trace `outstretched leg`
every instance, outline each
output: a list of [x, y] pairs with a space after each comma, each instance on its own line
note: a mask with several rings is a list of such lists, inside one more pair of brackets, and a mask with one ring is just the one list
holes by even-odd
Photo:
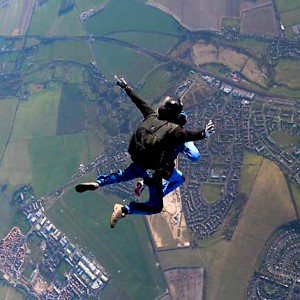
[[144, 177], [147, 175], [145, 171], [141, 170], [136, 164], [132, 163], [123, 171], [119, 170], [116, 172], [106, 175], [98, 175], [96, 182], [89, 182], [77, 184], [75, 188], [76, 192], [81, 193], [87, 191], [91, 191], [95, 190], [99, 187], [108, 185], [127, 181], [132, 180], [139, 177]]

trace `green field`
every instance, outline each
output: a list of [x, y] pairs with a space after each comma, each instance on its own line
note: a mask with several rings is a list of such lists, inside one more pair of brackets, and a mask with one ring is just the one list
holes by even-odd
[[85, 117], [84, 112], [85, 98], [79, 88], [78, 84], [67, 84], [67, 83], [63, 85], [60, 102], [57, 123], [57, 134], [60, 135], [65, 134], [69, 134], [83, 131], [85, 128]]
[[58, 41], [39, 46], [35, 56], [35, 61], [39, 63], [45, 62], [49, 62], [55, 60], [63, 60], [76, 62], [82, 64], [88, 64], [92, 58], [90, 48], [88, 43], [84, 41]]
[[277, 7], [280, 12], [283, 12], [293, 10], [297, 8], [300, 8], [300, 1], [298, 0], [276, 0]]
[[0, 158], [4, 154], [5, 148], [8, 141], [9, 137], [13, 124], [16, 109], [17, 105], [17, 101], [16, 99], [8, 98], [10, 99], [5, 99], [0, 101]]
[[61, 136], [52, 136], [31, 140], [29, 146], [29, 150], [32, 167], [32, 176], [33, 186], [37, 196], [39, 197], [51, 192], [60, 187], [72, 181], [72, 177], [76, 172], [79, 162], [87, 163], [90, 159], [88, 151], [88, 146], [86, 142], [86, 138], [85, 133], [79, 133], [77, 134], [73, 134]]
[[291, 187], [294, 199], [295, 199], [295, 201], [297, 208], [298, 214], [300, 214], [300, 192], [299, 188], [298, 188], [294, 185], [292, 183]]
[[288, 87], [293, 88], [299, 88], [300, 90], [300, 81], [299, 77], [300, 73], [300, 61], [288, 60], [280, 60], [275, 70], [276, 74], [275, 78], [276, 82], [286, 84]]
[[278, 167], [273, 163], [267, 160], [264, 160], [252, 190], [240, 221], [231, 241], [232, 242], [224, 241], [217, 243], [211, 247], [201, 250], [203, 260], [206, 267], [208, 275], [207, 300], [222, 300], [245, 299], [248, 284], [265, 243], [274, 230], [279, 226], [288, 221], [295, 219], [295, 213], [286, 184], [284, 177]]
[[[142, 31], [149, 31], [162, 32], [172, 34], [179, 34], [185, 32], [180, 25], [170, 16], [155, 8], [133, 0], [124, 0], [122, 1], [110, 1], [106, 8], [87, 20], [86, 25], [87, 32], [96, 36], [112, 33], [127, 31], [133, 31], [137, 30]], [[119, 20], [116, 22], [111, 22], [111, 20]]]
[[215, 202], [217, 202], [216, 201], [220, 195], [221, 191], [223, 187], [223, 185], [221, 184], [215, 184], [207, 183], [203, 183], [203, 196], [206, 201], [211, 204]]
[[67, 13], [61, 15], [57, 18], [54, 29], [53, 34], [53, 35], [60, 36], [79, 36], [86, 35], [83, 27], [79, 17], [79, 13], [75, 7], [73, 10]]
[[40, 35], [51, 36], [53, 33], [54, 28], [56, 20], [58, 16], [58, 13], [61, 2], [59, 1], [47, 1], [41, 6], [35, 9], [30, 24], [28, 32], [29, 35]]
[[100, 7], [102, 3], [106, 1], [104, 0], [88, 0], [90, 1], [82, 0], [74, 0], [76, 1], [76, 5], [80, 13], [82, 13], [82, 12], [92, 8], [92, 9], [96, 9]]
[[129, 216], [119, 222], [116, 228], [112, 230], [109, 226], [109, 220], [114, 201], [118, 202], [121, 200], [104, 191], [100, 193], [93, 192], [84, 194], [76, 194], [72, 189], [53, 207], [47, 212], [47, 216], [62, 230], [68, 234], [72, 239], [93, 253], [113, 278], [112, 281], [104, 291], [103, 299], [141, 299], [142, 294], [144, 299], [153, 299], [165, 291], [166, 285], [161, 272], [156, 263], [148, 233], [146, 229], [144, 219], [140, 216]]
[[14, 30], [18, 28], [19, 20], [22, 11], [23, 5], [23, 0], [15, 0], [13, 1], [9, 1], [9, 3], [8, 7], [0, 9], [0, 34], [3, 35], [12, 35]]
[[283, 23], [285, 26], [289, 26], [299, 24], [300, 22], [300, 6], [296, 9], [292, 9], [294, 10], [287, 11], [281, 14]]
[[158, 252], [158, 253], [162, 266], [163, 269], [166, 270], [174, 268], [189, 267], [200, 267], [204, 265], [203, 255], [199, 249], [186, 248], [182, 249], [178, 248], [177, 250], [161, 251]]
[[165, 93], [171, 86], [172, 80], [172, 73], [168, 71], [164, 68], [162, 67], [158, 67], [150, 72], [145, 79], [144, 83], [142, 87], [139, 91], [139, 95], [144, 98], [151, 101], [149, 103], [154, 104], [153, 100], [154, 100], [159, 97], [159, 99], [156, 104], [161, 100], [161, 98]]
[[237, 41], [233, 41], [231, 42], [233, 46], [237, 46], [243, 48], [257, 56], [260, 56], [265, 53], [266, 50], [268, 46], [268, 43], [266, 42], [261, 41], [251, 37], [247, 37], [249, 38], [244, 38], [240, 39]]
[[10, 287], [6, 285], [2, 285], [2, 283], [1, 282], [0, 289], [0, 299], [3, 300], [24, 300], [24, 296], [16, 291], [13, 287]]
[[153, 33], [145, 32], [142, 33], [138, 32], [124, 32], [120, 33], [112, 34], [111, 37], [118, 39], [139, 47], [151, 50], [151, 51], [162, 54], [167, 54], [174, 46], [178, 42], [178, 38], [175, 36], [171, 36]]
[[293, 147], [297, 145], [298, 142], [299, 144], [299, 139], [297, 135], [289, 130], [277, 130], [272, 132], [271, 136], [277, 143], [283, 147]]
[[31, 96], [29, 101], [20, 103], [15, 122], [14, 128], [11, 140], [27, 139], [45, 136], [50, 136], [56, 134], [57, 123], [57, 119], [61, 89], [61, 85], [54, 85], [46, 90], [42, 90], [34, 92]]
[[257, 155], [247, 151], [245, 151], [241, 173], [241, 178], [239, 182], [239, 191], [242, 193], [246, 193], [248, 196], [250, 192], [255, 181], [262, 164], [263, 160], [263, 157]]
[[10, 142], [7, 147], [6, 151], [0, 166], [0, 182], [9, 183], [9, 189], [13, 189], [17, 186], [26, 184], [32, 181], [32, 173], [31, 162], [29, 158], [28, 142], [25, 139], [20, 141]]
[[101, 71], [109, 80], [113, 79], [114, 74], [120, 74], [130, 81], [137, 83], [157, 64], [156, 60], [148, 56], [138, 52], [132, 49], [129, 49], [117, 44], [105, 42], [94, 42], [92, 45], [96, 59]]

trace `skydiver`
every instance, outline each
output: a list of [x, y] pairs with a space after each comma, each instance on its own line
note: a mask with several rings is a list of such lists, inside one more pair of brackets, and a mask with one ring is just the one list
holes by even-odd
[[[163, 197], [164, 197], [171, 192], [184, 183], [185, 179], [181, 171], [174, 167], [172, 174], [167, 178], [163, 178], [165, 179], [162, 186]], [[196, 147], [192, 141], [190, 141], [183, 144], [177, 147], [173, 154], [174, 161], [176, 159], [179, 153], [183, 153], [190, 161], [195, 162], [200, 159], [200, 155], [199, 151]], [[178, 119], [177, 124], [184, 128], [187, 122], [188, 116], [186, 112], [182, 111], [179, 115]], [[145, 186], [143, 180], [138, 180], [135, 185], [134, 191], [137, 196], [141, 196], [142, 191], [143, 191]]]
[[169, 99], [159, 108], [157, 113], [143, 100], [136, 94], [123, 78], [115, 77], [117, 85], [124, 90], [144, 116], [143, 124], [147, 122], [155, 126], [160, 122], [164, 125], [160, 126], [163, 139], [163, 149], [159, 149], [165, 154], [159, 158], [159, 165], [153, 168], [149, 168], [149, 164], [152, 159], [152, 156], [148, 158], [135, 156], [133, 154], [135, 149], [131, 149], [135, 138], [133, 134], [128, 150], [131, 155], [133, 162], [123, 171], [120, 170], [115, 173], [107, 175], [99, 175], [96, 182], [81, 183], [75, 187], [76, 191], [80, 193], [90, 190], [95, 190], [99, 187], [120, 182], [127, 181], [140, 177], [143, 179], [149, 190], [149, 202], [139, 203], [133, 201], [126, 205], [116, 203], [113, 210], [110, 221], [111, 228], [114, 228], [119, 219], [131, 214], [148, 215], [162, 212], [163, 204], [162, 179], [170, 177], [174, 169], [174, 161], [173, 154], [175, 149], [187, 142], [207, 138], [216, 132], [213, 122], [210, 120], [204, 129], [192, 131], [183, 129], [182, 127], [176, 124], [183, 107], [182, 102], [178, 99]]

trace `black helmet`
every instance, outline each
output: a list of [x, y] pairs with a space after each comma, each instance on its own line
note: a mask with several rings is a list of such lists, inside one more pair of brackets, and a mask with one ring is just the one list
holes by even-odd
[[180, 99], [179, 98], [177, 99], [168, 96], [167, 95], [166, 100], [162, 108], [168, 112], [169, 113], [173, 115], [179, 116], [178, 115], [182, 112], [183, 106], [183, 105]]

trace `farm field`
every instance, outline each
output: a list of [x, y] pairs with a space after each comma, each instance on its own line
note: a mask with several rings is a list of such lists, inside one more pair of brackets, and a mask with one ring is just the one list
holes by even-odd
[[35, 56], [35, 61], [39, 63], [52, 61], [58, 60], [71, 61], [76, 62], [80, 64], [88, 64], [92, 58], [90, 49], [89, 44], [85, 41], [57, 41], [50, 44], [44, 45], [39, 45], [38, 49]]
[[277, 83], [286, 85], [290, 88], [292, 88], [300, 90], [300, 81], [299, 77], [300, 73], [300, 63], [299, 61], [287, 60], [280, 60], [275, 70], [276, 71], [275, 80]]
[[56, 131], [57, 123], [57, 119], [61, 89], [61, 85], [55, 85], [47, 90], [42, 90], [34, 92], [31, 96], [30, 101], [26, 102], [22, 102], [19, 106], [14, 125], [14, 128], [11, 139], [13, 141], [20, 139], [26, 139], [47, 136], [55, 135]]
[[259, 34], [265, 34], [277, 36], [279, 34], [274, 12], [272, 5], [262, 6], [255, 9], [250, 10], [246, 10], [246, 11], [242, 13], [241, 24], [241, 32], [248, 34], [254, 33]]
[[[109, 227], [109, 220], [113, 203], [121, 200], [109, 194], [104, 190], [99, 193], [88, 193], [83, 197], [71, 190], [47, 212], [47, 216], [62, 230], [78, 243], [90, 250], [103, 265], [108, 272], [112, 276], [114, 284], [109, 285], [103, 292], [104, 299], [126, 299], [139, 299], [140, 295], [147, 295], [148, 299], [153, 299], [164, 292], [166, 284], [163, 278], [162, 273], [156, 263], [149, 237], [143, 218], [139, 216], [129, 217], [121, 221], [113, 231]], [[76, 218], [77, 222], [73, 222]], [[134, 258], [134, 265], [132, 262]]]
[[239, 182], [239, 190], [241, 193], [245, 193], [249, 195], [263, 162], [263, 157], [257, 155], [247, 151], [246, 150], [244, 155], [243, 162], [243, 166], [241, 172], [241, 179]]
[[55, 190], [72, 181], [72, 177], [76, 172], [78, 165], [83, 162], [86, 163], [88, 160], [88, 147], [84, 133], [77, 133], [79, 134], [74, 134], [59, 136], [51, 136], [32, 140], [29, 146], [29, 151], [32, 167], [32, 178], [33, 186], [38, 197], [42, 196]]
[[[159, 104], [153, 102], [156, 98], [160, 97], [171, 87], [172, 77], [172, 73], [159, 66], [159, 67], [156, 68], [150, 71], [146, 77], [144, 83], [142, 87], [139, 91], [139, 94], [144, 98], [148, 100], [152, 105], [155, 104]], [[162, 99], [160, 99], [156, 102], [158, 102]]]
[[106, 42], [94, 42], [92, 46], [95, 56], [97, 62], [105, 76], [111, 80], [115, 74], [121, 74], [129, 81], [137, 83], [157, 64], [157, 61], [151, 57], [135, 51], [136, 50], [125, 48], [117, 44], [110, 43]]
[[29, 35], [40, 35], [49, 36], [53, 35], [53, 33], [55, 22], [58, 16], [59, 9], [61, 2], [59, 1], [47, 1], [41, 6], [35, 9], [30, 24], [28, 32]]
[[108, 0], [88, 0], [90, 1], [82, 0], [75, 0], [77, 9], [78, 9], [80, 13], [81, 13], [89, 9], [95, 9], [95, 10], [105, 3]]
[[58, 36], [81, 36], [86, 35], [82, 24], [79, 17], [79, 13], [75, 7], [73, 10], [65, 14], [60, 15], [57, 19], [55, 25], [53, 32], [53, 35]]
[[13, 0], [15, 1], [10, 1], [8, 7], [0, 9], [0, 34], [3, 35], [14, 35], [18, 29], [19, 21], [21, 14], [23, 6], [23, 0]]
[[2, 285], [1, 283], [0, 288], [0, 299], [7, 300], [23, 300], [24, 298], [24, 296], [16, 291], [15, 289], [6, 285]]
[[[141, 32], [148, 31], [160, 33], [177, 34], [183, 33], [183, 29], [173, 18], [166, 16], [166, 14], [154, 8], [145, 6], [145, 5], [136, 1], [128, 0], [122, 1], [110, 1], [108, 5], [102, 11], [88, 19], [85, 25], [86, 31], [90, 34], [97, 36], [114, 33], [128, 31], [137, 31]], [[111, 22], [112, 18], [114, 20], [118, 20], [118, 22]], [[125, 10], [127, 13], [123, 14]]]
[[13, 127], [15, 114], [17, 107], [18, 104], [17, 99], [8, 98], [10, 99], [2, 99], [0, 102], [0, 157], [1, 159], [4, 154], [4, 150], [5, 152], [6, 145], [9, 139], [10, 134]]
[[[240, 221], [231, 241], [221, 241], [208, 248], [201, 251], [205, 266], [207, 267], [208, 277], [207, 300], [219, 300], [244, 299], [248, 283], [253, 273], [255, 265], [267, 239], [276, 228], [286, 222], [295, 219], [296, 216], [283, 175], [277, 166], [269, 160], [264, 160], [250, 194], [249, 199], [244, 210]], [[276, 218], [272, 217], [276, 215]]]
[[124, 32], [120, 33], [112, 34], [109, 36], [118, 39], [124, 41], [133, 45], [153, 51], [158, 53], [165, 54], [172, 50], [173, 46], [178, 42], [178, 37], [161, 34], [157, 33], [145, 32], [142, 33], [138, 32]]
[[198, 43], [194, 44], [193, 49], [193, 59], [196, 64], [201, 66], [213, 63], [217, 65], [215, 67], [219, 69], [218, 65], [225, 65], [234, 70], [240, 71], [241, 73], [251, 81], [264, 85], [266, 81], [266, 70], [262, 70], [259, 68], [257, 63], [254, 59], [250, 58], [244, 54], [242, 54], [230, 49], [226, 49], [222, 47], [217, 47], [211, 44], [207, 44], [203, 42], [199, 41]]
[[278, 9], [281, 13], [288, 11], [294, 10], [295, 9], [300, 8], [300, 1], [298, 0], [276, 0], [276, 4]]

